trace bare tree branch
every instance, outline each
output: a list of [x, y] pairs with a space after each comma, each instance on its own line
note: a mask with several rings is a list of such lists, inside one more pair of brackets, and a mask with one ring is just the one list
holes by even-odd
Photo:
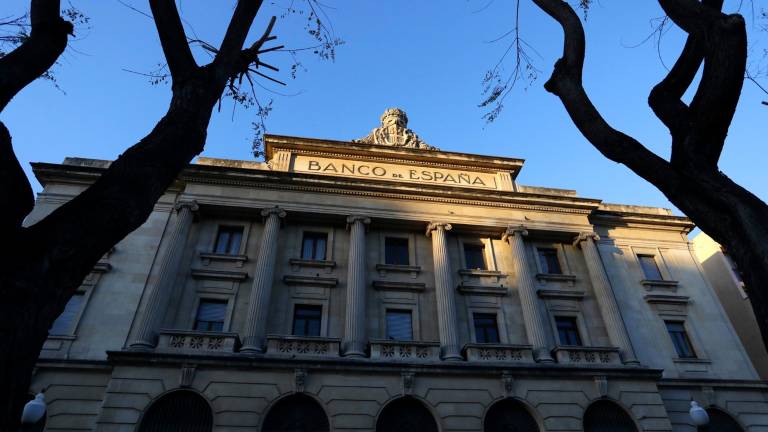
[[231, 64], [236, 62], [244, 45], [247, 35], [258, 12], [262, 4], [262, 0], [239, 0], [223, 40], [220, 46], [219, 53], [216, 58], [216, 63]]
[[7, 239], [12, 236], [12, 232], [18, 229], [27, 215], [32, 210], [34, 203], [34, 198], [31, 187], [27, 178], [13, 151], [11, 135], [4, 124], [0, 121], [0, 206], [3, 210], [0, 214], [0, 235]]
[[31, 5], [31, 13], [32, 29], [29, 37], [19, 46], [15, 50], [0, 58], [0, 111], [2, 111], [11, 99], [27, 85], [45, 73], [56, 61], [66, 48], [68, 36], [73, 33], [73, 25], [62, 18], [59, 13], [60, 4], [59, 0], [32, 0]]
[[187, 40], [179, 14], [174, 0], [150, 0], [150, 5], [163, 51], [171, 73], [174, 79], [180, 81], [190, 74], [197, 66], [190, 49]]

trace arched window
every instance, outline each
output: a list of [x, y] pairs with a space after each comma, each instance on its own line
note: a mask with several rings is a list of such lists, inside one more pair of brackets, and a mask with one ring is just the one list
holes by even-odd
[[139, 432], [211, 432], [213, 419], [211, 408], [205, 399], [194, 391], [180, 390], [166, 394], [150, 405], [143, 418], [139, 428]]
[[484, 421], [484, 432], [539, 432], [538, 424], [528, 411], [523, 404], [513, 399], [505, 399], [493, 404], [486, 414]]
[[710, 420], [708, 425], [704, 426], [698, 427], [698, 432], [744, 432], [741, 427], [731, 416], [724, 412], [717, 409], [708, 408], [707, 411]]
[[315, 400], [308, 396], [300, 394], [296, 394], [285, 398], [279, 401], [271, 408], [267, 414], [262, 427], [262, 432], [328, 432], [330, 428], [328, 419], [323, 409]]
[[432, 415], [423, 404], [414, 398], [404, 397], [391, 402], [383, 409], [379, 415], [376, 426], [376, 432], [438, 432], [437, 425]]
[[628, 414], [618, 405], [610, 401], [604, 400], [600, 400], [590, 405], [584, 415], [583, 424], [585, 432], [637, 432], [634, 422]]

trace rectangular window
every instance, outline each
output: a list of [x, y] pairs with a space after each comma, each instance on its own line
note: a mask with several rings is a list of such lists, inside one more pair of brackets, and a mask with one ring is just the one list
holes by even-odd
[[322, 306], [318, 305], [302, 305], [299, 304], [295, 305], [293, 321], [293, 330], [292, 334], [298, 336], [320, 336], [322, 313]]
[[385, 239], [385, 264], [396, 265], [410, 265], [409, 256], [409, 242], [407, 238], [387, 237]]
[[473, 316], [476, 340], [477, 343], [499, 343], [499, 337], [496, 314], [478, 313], [474, 313]]
[[388, 309], [386, 312], [386, 325], [387, 339], [409, 341], [413, 339], [412, 324], [412, 314], [410, 310], [396, 310]]
[[218, 254], [235, 255], [239, 254], [243, 233], [243, 226], [220, 226], [218, 232], [214, 249], [214, 253]]
[[650, 280], [664, 280], [661, 274], [654, 255], [638, 255], [638, 259], [640, 263], [645, 279]]
[[480, 244], [464, 244], [464, 252], [466, 268], [469, 269], [486, 270], [487, 268], [485, 260], [485, 249], [484, 245]]
[[697, 357], [690, 342], [683, 322], [671, 321], [665, 321], [665, 324], [679, 358], [695, 358]]
[[76, 292], [70, 299], [65, 306], [64, 310], [54, 322], [49, 331], [49, 335], [69, 335], [73, 333], [75, 321], [81, 309], [85, 295], [81, 292]]
[[226, 312], [228, 302], [225, 300], [201, 299], [197, 311], [194, 326], [194, 330], [203, 331], [223, 331]]
[[305, 232], [303, 236], [302, 247], [302, 253], [301, 258], [307, 260], [317, 260], [321, 261], [326, 259], [327, 238], [328, 234], [327, 233], [313, 232]]
[[541, 270], [544, 274], [562, 274], [562, 270], [558, 258], [557, 250], [553, 248], [540, 248], [538, 252]]
[[578, 329], [577, 321], [575, 317], [555, 317], [559, 340], [560, 344], [566, 346], [581, 346], [582, 344]]

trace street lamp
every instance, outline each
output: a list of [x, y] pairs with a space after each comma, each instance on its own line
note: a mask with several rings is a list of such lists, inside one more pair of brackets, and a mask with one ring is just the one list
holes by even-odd
[[697, 402], [692, 400], [690, 404], [691, 406], [689, 414], [695, 426], [706, 426], [709, 422], [709, 415]]
[[41, 392], [36, 394], [35, 398], [25, 404], [21, 418], [21, 431], [31, 431], [42, 430], [42, 427], [37, 427], [45, 424], [40, 421], [44, 418], [46, 411], [46, 406], [44, 394]]

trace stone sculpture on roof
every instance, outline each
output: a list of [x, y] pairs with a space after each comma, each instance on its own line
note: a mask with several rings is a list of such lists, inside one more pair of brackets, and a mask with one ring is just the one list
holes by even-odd
[[352, 140], [354, 142], [401, 147], [422, 149], [427, 150], [439, 150], [435, 147], [427, 144], [410, 129], [407, 128], [408, 119], [406, 113], [402, 110], [398, 108], [390, 108], [385, 111], [381, 118], [381, 126], [376, 128], [367, 136], [363, 138]]

